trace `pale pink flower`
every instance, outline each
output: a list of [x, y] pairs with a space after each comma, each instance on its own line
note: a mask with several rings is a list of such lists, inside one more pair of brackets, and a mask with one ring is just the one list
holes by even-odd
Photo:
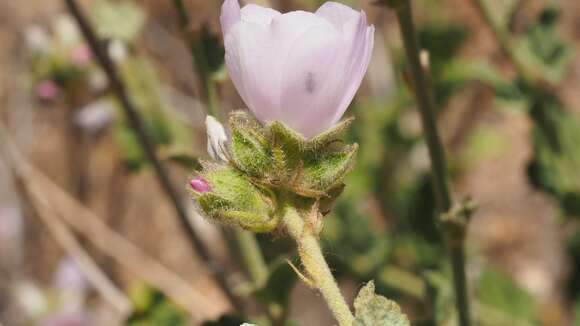
[[194, 191], [199, 193], [203, 193], [211, 191], [211, 189], [209, 185], [206, 180], [201, 177], [197, 177], [195, 178], [190, 180], [189, 182], [191, 187]]
[[73, 64], [80, 65], [86, 65], [91, 62], [92, 57], [92, 53], [90, 47], [85, 44], [81, 45], [80, 45], [73, 48], [70, 54], [71, 60]]
[[42, 81], [36, 86], [35, 91], [38, 98], [42, 100], [51, 100], [55, 98], [58, 94], [60, 90], [59, 86], [53, 81], [51, 80], [45, 80], [43, 81]]
[[283, 14], [275, 10], [250, 4], [241, 9], [237, 0], [224, 0], [220, 19], [224, 36], [226, 64], [232, 81], [245, 103], [261, 122], [281, 121], [310, 139], [338, 122], [351, 102], [368, 67], [374, 42], [374, 26], [368, 26], [365, 13], [356, 11], [344, 5], [334, 2], [327, 2], [314, 13], [295, 11]]

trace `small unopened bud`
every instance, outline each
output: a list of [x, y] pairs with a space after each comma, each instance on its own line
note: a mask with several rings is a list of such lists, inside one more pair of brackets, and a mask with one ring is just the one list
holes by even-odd
[[189, 182], [191, 187], [194, 191], [199, 193], [203, 193], [211, 191], [211, 189], [209, 185], [206, 181], [206, 180], [200, 177], [196, 177], [196, 178], [190, 180]]
[[214, 160], [219, 161], [227, 161], [227, 157], [225, 153], [225, 145], [227, 141], [227, 135], [223, 126], [219, 121], [212, 116], [208, 115], [205, 122], [206, 126], [207, 134], [207, 149], [208, 153]]

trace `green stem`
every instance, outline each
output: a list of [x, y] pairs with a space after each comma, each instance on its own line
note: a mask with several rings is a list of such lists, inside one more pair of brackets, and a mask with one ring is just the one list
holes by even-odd
[[[412, 18], [412, 8], [409, 0], [404, 0], [396, 9], [399, 24], [406, 52], [410, 65], [411, 77], [415, 92], [421, 117], [424, 133], [429, 152], [431, 162], [432, 180], [438, 214], [448, 213], [452, 206], [452, 198], [448, 183], [448, 174], [444, 150], [438, 132], [432, 96], [426, 82], [419, 57], [419, 49], [416, 38], [416, 34]], [[470, 319], [467, 284], [465, 274], [465, 260], [463, 247], [464, 243], [463, 238], [455, 240], [457, 232], [443, 225], [442, 230], [447, 243], [452, 265], [456, 303], [459, 314], [460, 326], [470, 326]]]
[[257, 288], [261, 288], [266, 282], [268, 275], [268, 269], [257, 240], [252, 233], [239, 229], [235, 229], [235, 236], [243, 262], [253, 284]]
[[287, 204], [283, 210], [282, 222], [287, 231], [296, 242], [298, 247], [298, 252], [308, 277], [314, 286], [321, 292], [329, 307], [340, 326], [351, 326], [354, 320], [354, 317], [341, 293], [339, 288], [330, 270], [322, 253], [317, 237], [312, 229], [308, 226], [295, 208]]

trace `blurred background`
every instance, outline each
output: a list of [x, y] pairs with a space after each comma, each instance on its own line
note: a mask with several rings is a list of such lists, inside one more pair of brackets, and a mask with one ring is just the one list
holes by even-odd
[[[153, 142], [151, 154], [143, 149], [143, 140], [118, 99], [119, 86], [112, 86], [62, 0], [0, 1], [0, 325], [239, 325], [246, 320], [261, 325], [333, 325], [333, 320], [322, 298], [295, 276], [286, 259], [299, 266], [292, 243], [281, 237], [257, 235], [258, 252], [253, 236], [208, 223], [198, 215], [186, 191], [187, 180], [201, 159], [207, 159], [204, 119], [208, 112], [225, 122], [229, 111], [244, 108], [223, 66], [223, 42], [219, 25], [220, 0], [153, 1], [99, 0], [78, 1], [101, 41], [100, 46], [111, 60], [145, 132]], [[580, 325], [580, 55], [580, 2], [572, 0], [414, 0], [413, 5], [422, 55], [434, 93], [440, 127], [448, 158], [455, 198], [471, 198], [479, 205], [469, 222], [467, 241], [467, 270], [474, 325]], [[414, 325], [456, 325], [449, 263], [434, 215], [434, 201], [429, 182], [429, 161], [407, 73], [407, 65], [394, 12], [367, 0], [341, 2], [365, 10], [376, 29], [374, 54], [364, 82], [347, 114], [357, 118], [347, 137], [360, 145], [357, 165], [346, 181], [347, 187], [332, 213], [325, 217], [322, 238], [327, 258], [349, 302], [364, 283], [374, 278], [378, 292], [399, 303]], [[280, 10], [314, 10], [324, 1], [312, 0], [245, 0]], [[160, 168], [151, 164], [150, 155], [155, 155], [172, 187], [159, 185]], [[247, 257], [247, 245], [260, 257]]]

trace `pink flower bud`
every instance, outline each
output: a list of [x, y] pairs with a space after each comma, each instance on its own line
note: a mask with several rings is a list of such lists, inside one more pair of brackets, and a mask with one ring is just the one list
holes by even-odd
[[195, 191], [199, 193], [203, 193], [211, 191], [211, 189], [209, 185], [206, 181], [206, 180], [201, 177], [197, 177], [189, 181], [191, 188]]
[[55, 98], [58, 94], [60, 90], [59, 86], [53, 81], [51, 80], [44, 80], [37, 85], [35, 89], [36, 94], [39, 99], [44, 100], [51, 100]]
[[237, 0], [225, 0], [220, 16], [226, 52], [225, 58], [230, 77], [245, 103], [258, 119], [264, 123], [272, 121], [281, 121], [305, 136], [310, 138], [328, 129], [338, 122], [351, 102], [360, 85], [369, 63], [374, 41], [374, 27], [367, 25], [366, 15], [336, 2], [327, 2], [314, 13], [296, 11], [283, 14], [275, 10], [250, 4], [241, 9]]
[[79, 65], [85, 65], [89, 63], [91, 61], [92, 57], [92, 53], [90, 48], [86, 45], [81, 45], [73, 48], [70, 54], [71, 60], [74, 64]]

